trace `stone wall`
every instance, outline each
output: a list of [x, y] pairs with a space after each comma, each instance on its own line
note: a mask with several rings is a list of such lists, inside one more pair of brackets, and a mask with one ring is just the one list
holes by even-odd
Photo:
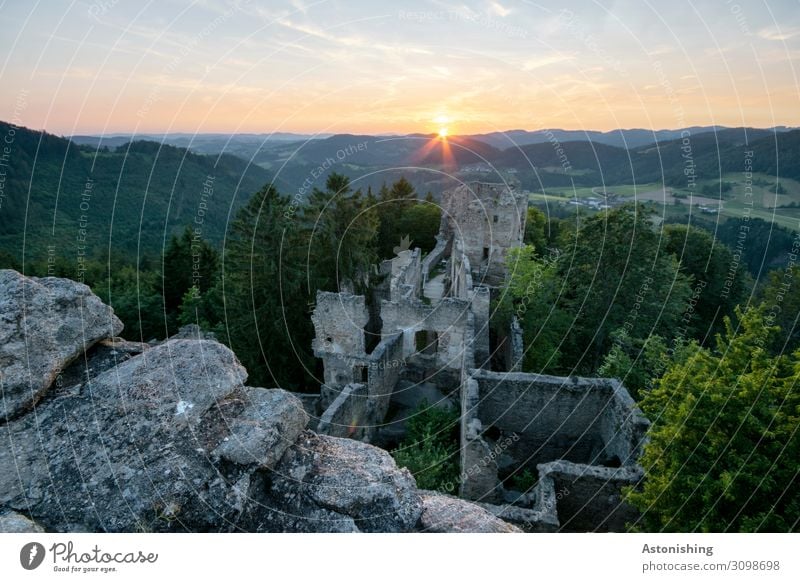
[[422, 280], [423, 285], [426, 283], [431, 272], [439, 262], [449, 254], [452, 247], [452, 239], [437, 235], [435, 248], [423, 258], [421, 266]]
[[472, 375], [479, 385], [479, 402], [477, 416], [484, 425], [484, 430], [493, 427], [496, 440], [501, 435], [513, 433], [520, 436], [508, 453], [518, 465], [534, 469], [536, 464], [563, 458], [574, 462], [591, 463], [604, 449], [601, 426], [603, 412], [611, 395], [611, 390], [588, 380], [582, 380], [527, 374], [478, 371]]
[[336, 293], [317, 291], [316, 306], [311, 317], [315, 332], [315, 338], [312, 345], [315, 355], [322, 357], [326, 354], [345, 354], [349, 356], [360, 357], [365, 356], [364, 328], [369, 320], [369, 316], [364, 297], [345, 293]]
[[372, 422], [373, 426], [383, 421], [387, 413], [391, 396], [404, 368], [403, 349], [403, 339], [401, 334], [395, 334], [384, 338], [369, 357], [368, 372], [368, 390], [372, 412]]
[[436, 340], [431, 351], [436, 356], [436, 365], [458, 369], [461, 369], [465, 340], [465, 330], [468, 320], [470, 305], [468, 301], [450, 298], [444, 298], [435, 306], [426, 305], [420, 301], [406, 300], [395, 302], [383, 302], [381, 310], [384, 334], [402, 332], [403, 336], [403, 354], [405, 358], [417, 352], [416, 333], [420, 331], [436, 332]]
[[473, 289], [472, 294], [472, 312], [474, 316], [474, 342], [475, 366], [481, 368], [490, 366], [490, 327], [491, 301], [490, 288], [481, 286]]
[[505, 256], [507, 248], [522, 245], [527, 209], [527, 196], [503, 184], [494, 184], [473, 182], [445, 192], [442, 197], [443, 213], [443, 235], [453, 236], [463, 241], [465, 254], [478, 278], [476, 284], [480, 282], [495, 286], [502, 284], [505, 274]]
[[421, 252], [420, 248], [414, 248], [416, 249], [403, 251], [390, 261], [390, 300], [395, 300], [414, 298], [419, 296], [422, 277]]
[[564, 461], [557, 461], [539, 466], [540, 480], [544, 478], [552, 480], [556, 494], [555, 498], [560, 531], [573, 532], [595, 531], [600, 532], [625, 532], [628, 524], [635, 522], [639, 514], [633, 507], [624, 501], [622, 488], [635, 485], [642, 479], [643, 471], [639, 466], [616, 468], [599, 467], [571, 463]]
[[369, 427], [372, 423], [367, 387], [363, 384], [347, 384], [322, 415], [317, 426], [316, 433], [337, 437], [362, 440], [368, 435]]

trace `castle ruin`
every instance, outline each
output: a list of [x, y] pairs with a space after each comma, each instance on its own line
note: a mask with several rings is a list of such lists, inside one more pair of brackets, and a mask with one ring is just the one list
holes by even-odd
[[[522, 331], [514, 319], [504, 338], [490, 335], [491, 301], [506, 278], [506, 251], [523, 243], [528, 196], [504, 184], [473, 183], [460, 186], [443, 194], [441, 227], [435, 248], [423, 258], [420, 249], [406, 250], [380, 266], [385, 279], [371, 299], [346, 293], [319, 292], [312, 319], [315, 327], [314, 354], [324, 362], [324, 383], [318, 396], [304, 399], [318, 420], [318, 433], [357, 439], [391, 449], [404, 437], [406, 421], [423, 401], [430, 406], [454, 408], [460, 412], [460, 477], [450, 493], [479, 503], [496, 515], [529, 531], [622, 531], [637, 515], [622, 499], [621, 489], [639, 482], [643, 471], [637, 463], [649, 423], [617, 379], [561, 377], [519, 372], [523, 353]], [[510, 478], [527, 472], [539, 477], [528, 491], [512, 491]]]

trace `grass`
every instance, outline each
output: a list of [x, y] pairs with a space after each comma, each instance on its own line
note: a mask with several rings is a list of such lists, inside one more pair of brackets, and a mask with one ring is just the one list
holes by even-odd
[[[722, 196], [722, 208], [719, 215], [723, 218], [739, 218], [748, 214], [753, 218], [759, 218], [796, 231], [800, 231], [800, 207], [795, 208], [785, 207], [793, 203], [800, 206], [800, 182], [790, 179], [781, 179], [780, 183], [784, 193], [776, 195], [774, 190], [776, 181], [774, 176], [763, 174], [753, 174], [752, 183], [752, 197], [746, 196], [747, 185], [741, 173], [729, 173], [722, 176], [721, 181], [731, 183], [731, 189]], [[571, 200], [593, 197], [602, 199], [602, 187], [582, 187], [578, 188], [552, 188], [532, 193], [529, 198], [531, 203], [566, 203]], [[699, 180], [693, 190], [682, 188], [670, 188], [674, 193], [685, 196], [679, 205], [669, 203], [665, 205], [650, 201], [649, 203], [668, 216], [687, 213], [690, 193], [696, 198], [719, 199], [719, 195], [702, 194], [703, 187], [709, 185], [715, 188], [720, 180]], [[620, 197], [633, 199], [645, 193], [664, 188], [662, 183], [643, 183], [645, 184], [606, 185], [605, 190], [608, 194], [613, 193]], [[587, 212], [596, 212], [591, 209], [586, 207]], [[711, 218], [715, 215], [704, 215]]]

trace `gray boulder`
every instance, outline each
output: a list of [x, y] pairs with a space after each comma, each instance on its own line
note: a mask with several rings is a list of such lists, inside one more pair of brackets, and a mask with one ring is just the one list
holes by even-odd
[[49, 277], [45, 278], [26, 277], [12, 270], [0, 270], [0, 390], [2, 394], [0, 401], [0, 422], [14, 418], [37, 402], [54, 382], [61, 370], [98, 341], [119, 334], [124, 326], [110, 307], [106, 306], [91, 291], [88, 286], [66, 279]]
[[309, 419], [300, 400], [287, 392], [279, 389], [269, 390], [261, 388], [249, 388], [247, 394], [249, 400], [245, 409], [234, 419], [230, 422], [230, 435], [224, 438], [222, 443], [215, 449], [213, 456], [244, 466], [254, 465], [261, 469], [271, 469], [307, 426]]
[[44, 529], [33, 521], [26, 517], [16, 512], [7, 512], [0, 515], [0, 533], [43, 533]]
[[486, 510], [472, 503], [456, 498], [428, 491], [422, 492], [423, 511], [417, 526], [417, 531], [435, 533], [521, 533], [520, 529], [498, 518]]
[[270, 475], [258, 520], [253, 529], [267, 531], [334, 531], [401, 532], [411, 531], [422, 513], [422, 503], [412, 476], [407, 470], [398, 468], [387, 452], [367, 444], [352, 440], [318, 435], [307, 430], [287, 452]]
[[53, 531], [211, 531], [231, 529], [247, 501], [250, 478], [246, 468], [233, 467], [223, 474], [209, 456], [230, 434], [230, 427], [252, 399], [243, 385], [247, 372], [227, 347], [212, 341], [174, 340], [153, 348], [45, 402], [20, 419], [0, 428], [0, 440], [11, 445], [0, 448], [0, 506], [24, 511]]

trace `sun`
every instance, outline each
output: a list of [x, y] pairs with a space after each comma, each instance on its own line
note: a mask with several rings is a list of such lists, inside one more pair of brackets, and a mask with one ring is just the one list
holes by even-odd
[[438, 136], [442, 139], [443, 139], [447, 138], [448, 134], [448, 128], [446, 127], [441, 127], [438, 132]]

